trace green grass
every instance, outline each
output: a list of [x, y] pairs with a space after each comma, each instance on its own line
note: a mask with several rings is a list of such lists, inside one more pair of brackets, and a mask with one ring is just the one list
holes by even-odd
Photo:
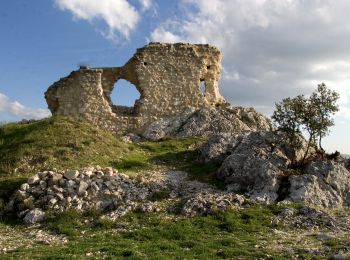
[[15, 190], [19, 188], [21, 184], [25, 182], [27, 178], [23, 177], [2, 177], [4, 178], [0, 178], [0, 198], [6, 198], [10, 196]]
[[0, 126], [0, 198], [6, 198], [29, 176], [39, 171], [55, 168], [62, 169], [78, 169], [82, 167], [98, 165], [103, 166], [112, 166], [123, 172], [131, 175], [141, 173], [146, 170], [151, 170], [158, 166], [168, 167], [188, 172], [192, 178], [217, 184], [223, 186], [213, 178], [218, 166], [209, 164], [203, 165], [196, 162], [197, 154], [196, 149], [204, 140], [200, 138], [167, 139], [156, 142], [143, 142], [136, 144], [128, 144], [121, 141], [110, 133], [95, 127], [90, 124], [80, 120], [63, 117], [52, 117], [37, 122], [24, 124], [16, 123], [7, 124]]
[[170, 138], [155, 142], [149, 141], [131, 145], [134, 147], [129, 153], [113, 164], [114, 167], [123, 171], [130, 172], [136, 172], [147, 169], [151, 169], [156, 165], [164, 166], [188, 172], [191, 178], [206, 182], [210, 182], [220, 187], [224, 185], [215, 178], [215, 173], [218, 168], [218, 165], [212, 164], [201, 164], [197, 162], [197, 152], [196, 148], [205, 140], [197, 137], [188, 138], [172, 139]]
[[7, 124], [0, 127], [0, 175], [28, 175], [38, 170], [53, 168], [76, 168], [99, 164], [100, 166], [109, 165], [114, 161], [117, 160], [130, 150], [128, 145], [120, 141], [111, 134], [82, 121], [76, 119], [61, 117], [52, 117], [37, 122], [26, 124]]
[[162, 165], [186, 171], [199, 178], [214, 172], [218, 167], [214, 165], [201, 165], [196, 162], [197, 152], [196, 147], [204, 141], [200, 138], [167, 139], [156, 142], [143, 142], [136, 144], [128, 144], [121, 141], [109, 132], [100, 129], [80, 120], [63, 117], [52, 117], [37, 122], [25, 124], [13, 123], [0, 126], [0, 176], [27, 176], [43, 169], [57, 168], [61, 169], [86, 167], [90, 165], [113, 166], [124, 172], [136, 172], [151, 169], [158, 165]]
[[[273, 215], [271, 210], [257, 206], [239, 210], [234, 210], [216, 214], [206, 217], [197, 217], [189, 219], [177, 218], [166, 218], [162, 215], [157, 213], [149, 214], [130, 214], [115, 222], [106, 221], [102, 222], [95, 219], [94, 225], [84, 224], [89, 215], [84, 217], [78, 213], [70, 212], [63, 213], [54, 219], [50, 219], [46, 225], [51, 230], [68, 235], [69, 241], [68, 245], [51, 247], [39, 245], [32, 248], [21, 248], [6, 255], [14, 258], [23, 256], [43, 259], [64, 257], [83, 259], [88, 252], [101, 252], [94, 257], [107, 257], [107, 259], [129, 257], [133, 259], [204, 259], [245, 257], [245, 259], [254, 258], [261, 258], [271, 255], [278, 259], [286, 257], [270, 250], [254, 247], [263, 239], [273, 239], [273, 236], [269, 235], [269, 230], [274, 227], [270, 220]], [[125, 231], [116, 231], [116, 227], [125, 227]]]

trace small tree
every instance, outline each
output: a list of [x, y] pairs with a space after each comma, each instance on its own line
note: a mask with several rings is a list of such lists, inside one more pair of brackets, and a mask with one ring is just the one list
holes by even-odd
[[278, 124], [278, 129], [286, 133], [287, 136], [292, 147], [297, 148], [297, 149], [301, 147], [301, 142], [299, 136], [301, 132], [300, 128], [302, 121], [300, 115], [304, 113], [303, 109], [304, 111], [306, 101], [303, 95], [300, 95], [294, 98], [287, 98], [283, 99], [281, 103], [276, 103], [276, 109], [273, 114], [272, 118], [274, 122]]
[[280, 103], [276, 103], [276, 109], [272, 117], [273, 121], [277, 124], [279, 130], [283, 131], [287, 134], [291, 146], [297, 149], [302, 147], [297, 135], [301, 133], [301, 127], [308, 132], [309, 137], [307, 147], [302, 161], [304, 161], [308, 155], [310, 146], [314, 144], [317, 148], [317, 139], [318, 141], [318, 146], [323, 155], [324, 151], [322, 147], [322, 138], [326, 136], [329, 132], [329, 128], [334, 125], [334, 120], [330, 117], [338, 111], [338, 107], [336, 103], [339, 97], [337, 92], [329, 90], [324, 83], [318, 85], [317, 90], [311, 94], [311, 95], [307, 100], [302, 94], [294, 98], [286, 98]]
[[334, 120], [330, 117], [333, 115], [339, 110], [338, 106], [336, 103], [339, 98], [339, 94], [327, 88], [325, 84], [323, 83], [318, 85], [317, 91], [313, 92], [309, 99], [308, 105], [308, 109], [310, 112], [310, 116], [309, 116], [303, 120], [308, 123], [308, 127], [313, 133], [315, 137], [315, 142], [318, 138], [319, 143], [318, 144], [321, 151], [325, 151], [322, 147], [322, 138], [326, 136], [329, 132], [329, 128], [334, 125]]

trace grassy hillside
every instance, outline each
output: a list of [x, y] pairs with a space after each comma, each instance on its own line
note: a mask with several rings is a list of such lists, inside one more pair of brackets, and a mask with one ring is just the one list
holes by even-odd
[[143, 142], [136, 144], [125, 143], [110, 133], [83, 121], [64, 117], [53, 117], [39, 121], [30, 123], [13, 123], [0, 126], [0, 197], [6, 197], [28, 177], [39, 171], [53, 168], [62, 169], [77, 169], [84, 167], [98, 165], [103, 166], [112, 166], [125, 173], [132, 175], [138, 172], [161, 166], [165, 166], [187, 171], [195, 178], [203, 180], [212, 180], [210, 173], [214, 172], [218, 168], [214, 165], [200, 165], [195, 162], [196, 156], [196, 147], [203, 141], [199, 138], [169, 139], [157, 142]]
[[[302, 259], [319, 259], [347, 249], [350, 244], [348, 235], [335, 237], [329, 240], [318, 240], [316, 232], [311, 233], [307, 230], [282, 227], [272, 221], [283, 208], [274, 206], [261, 206], [249, 203], [242, 208], [205, 217], [187, 218], [175, 212], [146, 214], [140, 213], [129, 214], [114, 222], [100, 219], [98, 212], [91, 212], [83, 215], [74, 211], [69, 211], [50, 217], [39, 227], [29, 227], [5, 216], [0, 222], [0, 248], [7, 250], [0, 252], [0, 258], [55, 259], [60, 257], [82, 259], [119, 259], [123, 258], [140, 259], [236, 259], [286, 259], [297, 255]], [[61, 117], [54, 117], [27, 124], [14, 123], [0, 126], [0, 206], [28, 176], [42, 169], [59, 168], [57, 169], [79, 168], [91, 165], [112, 166], [124, 173], [131, 175], [162, 167], [187, 171], [192, 178], [213, 183], [216, 165], [199, 165], [196, 161], [196, 147], [204, 141], [200, 138], [168, 139], [156, 142], [143, 142], [136, 144], [125, 143], [109, 133], [82, 121]], [[32, 235], [36, 232], [46, 232], [52, 236], [67, 235], [68, 242], [49, 245]], [[319, 256], [313, 253], [314, 247], [321, 252]]]
[[53, 117], [32, 123], [24, 124], [15, 123], [4, 125], [0, 127], [0, 175], [27, 174], [45, 168], [59, 167], [60, 168], [73, 168], [95, 164], [107, 165], [114, 161], [118, 160], [121, 156], [129, 151], [129, 146], [118, 140], [111, 134], [81, 121], [73, 119], [61, 117]]

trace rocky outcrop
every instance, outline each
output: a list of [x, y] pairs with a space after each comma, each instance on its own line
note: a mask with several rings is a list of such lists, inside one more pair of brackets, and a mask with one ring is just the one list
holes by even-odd
[[222, 179], [228, 185], [230, 190], [236, 192], [243, 192], [248, 194], [250, 198], [259, 201], [263, 201], [269, 203], [275, 202], [279, 197], [278, 192], [280, 185], [280, 179], [287, 170], [292, 159], [290, 149], [288, 146], [284, 135], [280, 133], [259, 131], [261, 132], [253, 132], [245, 136], [239, 136], [234, 139], [235, 146], [230, 150], [231, 154], [224, 161], [218, 172], [218, 178]]
[[235, 147], [241, 142], [244, 137], [243, 134], [236, 133], [232, 133], [224, 133], [212, 135], [207, 141], [198, 148], [198, 161], [202, 163], [214, 163], [219, 165], [230, 155], [231, 155]]
[[199, 149], [199, 160], [205, 163], [210, 162], [214, 162], [221, 165], [217, 174], [218, 178], [224, 181], [228, 191], [236, 193], [243, 193], [251, 199], [255, 201], [268, 203], [287, 202], [301, 202], [305, 204], [330, 208], [336, 208], [349, 206], [350, 200], [350, 172], [347, 170], [342, 161], [316, 161], [309, 163], [306, 167], [295, 170], [290, 168], [292, 161], [301, 159], [305, 151], [306, 144], [304, 139], [303, 148], [296, 150], [291, 148], [286, 140], [286, 136], [282, 133], [278, 132], [264, 131], [258, 131], [239, 135], [232, 133], [226, 133], [210, 137]]
[[346, 207], [350, 206], [350, 172], [340, 163], [332, 161], [319, 161], [310, 162], [305, 169], [304, 174], [291, 176], [289, 178], [290, 187], [288, 197], [285, 199], [295, 202], [302, 202], [311, 205], [316, 205], [328, 208], [333, 208]]
[[208, 137], [215, 134], [224, 133], [236, 134], [246, 132], [250, 132], [260, 130], [271, 130], [272, 126], [269, 120], [261, 114], [257, 112], [252, 108], [248, 108], [236, 107], [232, 108], [224, 106], [213, 108], [203, 108], [196, 111], [188, 111], [180, 116], [158, 120], [149, 125], [142, 134], [143, 137], [150, 140], [158, 140], [162, 138], [171, 136], [178, 137], [186, 137], [195, 136]]

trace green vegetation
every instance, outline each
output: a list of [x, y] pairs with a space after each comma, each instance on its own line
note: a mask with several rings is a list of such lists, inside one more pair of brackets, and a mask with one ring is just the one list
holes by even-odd
[[324, 154], [324, 150], [322, 147], [322, 138], [326, 136], [329, 132], [329, 128], [335, 124], [331, 116], [335, 114], [338, 110], [338, 106], [336, 103], [339, 98], [339, 94], [334, 91], [329, 90], [324, 83], [318, 85], [317, 90], [313, 92], [309, 98], [305, 98], [302, 94], [294, 98], [287, 98], [282, 100], [282, 102], [276, 104], [276, 109], [273, 114], [272, 118], [280, 130], [284, 131], [287, 135], [291, 146], [297, 148], [301, 148], [300, 136], [302, 127], [308, 134], [308, 144], [302, 161], [304, 161], [308, 155], [310, 146], [312, 145], [319, 149]]
[[0, 127], [0, 176], [11, 175], [28, 175], [42, 169], [58, 168], [60, 169], [85, 167], [89, 165], [113, 166], [122, 171], [131, 172], [153, 168], [155, 164], [168, 166], [190, 171], [196, 175], [215, 171], [216, 167], [212, 165], [204, 165], [196, 164], [196, 148], [203, 140], [199, 138], [167, 139], [157, 142], [142, 142], [138, 144], [128, 144], [121, 141], [108, 132], [97, 128], [83, 121], [64, 117], [54, 117], [36, 122], [25, 124], [7, 124]]
[[[282, 259], [283, 255], [268, 249], [262, 249], [255, 246], [260, 243], [264, 243], [275, 238], [269, 234], [269, 230], [275, 227], [270, 220], [274, 212], [268, 208], [256, 207], [251, 207], [244, 210], [237, 210], [220, 213], [207, 217], [198, 217], [190, 219], [185, 219], [174, 216], [168, 217], [158, 214], [130, 214], [115, 222], [96, 220], [85, 224], [86, 220], [92, 219], [88, 216], [83, 216], [78, 213], [70, 211], [48, 220], [47, 227], [56, 232], [66, 234], [71, 242], [67, 245], [50, 247], [39, 245], [33, 248], [21, 248], [9, 254], [8, 257], [19, 257], [25, 255], [31, 258], [45, 258], [58, 257], [63, 251], [66, 258], [84, 258], [88, 252], [93, 252], [95, 257], [119, 258], [128, 257], [135, 259], [143, 259], [147, 258], [158, 259], [170, 258], [183, 259], [194, 259], [233, 258], [239, 256], [261, 258], [270, 255]], [[122, 231], [117, 232], [116, 228]]]
[[112, 134], [94, 127], [89, 124], [79, 120], [61, 117], [53, 117], [32, 123], [23, 124], [17, 123], [7, 124], [0, 127], [0, 175], [14, 175], [15, 172], [22, 176], [34, 173], [38, 170], [52, 168], [77, 168], [90, 165], [110, 165], [111, 161], [117, 160], [129, 151], [128, 145], [116, 139]]
[[193, 179], [204, 181], [209, 181], [213, 182], [219, 186], [223, 184], [218, 181], [216, 181], [213, 175], [218, 168], [218, 165], [210, 164], [206, 164], [204, 165], [196, 162], [197, 156], [196, 148], [203, 142], [203, 139], [195, 137], [190, 138], [174, 139], [166, 139], [156, 142], [152, 142], [148, 141], [130, 145], [130, 152], [112, 164], [112, 166], [124, 172], [133, 173], [138, 171], [151, 169], [155, 167], [155, 165], [160, 166], [164, 166], [188, 172]]
[[[91, 165], [112, 166], [125, 173], [132, 175], [147, 170], [151, 170], [157, 167], [168, 167], [189, 172], [192, 177], [204, 181], [213, 181], [213, 174], [218, 167], [214, 165], [202, 165], [196, 162], [196, 148], [203, 140], [199, 138], [167, 139], [157, 142], [143, 142], [136, 144], [128, 144], [121, 141], [109, 132], [100, 129], [80, 120], [63, 117], [53, 117], [39, 121], [30, 123], [13, 123], [0, 126], [0, 198], [6, 198], [24, 182], [25, 178], [41, 170], [46, 170], [51, 168], [66, 169], [76, 169]], [[221, 183], [216, 182], [219, 186]]]
[[[37, 244], [30, 247], [22, 246], [6, 254], [6, 258], [47, 259], [84, 259], [88, 256], [95, 259], [121, 259], [126, 258], [137, 259], [287, 259], [294, 257], [297, 253], [301, 259], [324, 259], [326, 255], [320, 256], [307, 249], [327, 247], [327, 257], [347, 248], [350, 240], [348, 236], [321, 241], [317, 240], [317, 235], [310, 235], [309, 231], [297, 230], [286, 230], [281, 226], [274, 224], [271, 220], [282, 210], [276, 206], [270, 206], [248, 205], [246, 208], [215, 213], [211, 216], [203, 217], [186, 218], [176, 215], [156, 213], [135, 213], [126, 215], [116, 222], [99, 218], [98, 211], [83, 215], [74, 211], [68, 211], [47, 219], [43, 226], [46, 231], [67, 235], [68, 244], [47, 245]], [[18, 231], [21, 226], [16, 226]], [[307, 235], [302, 235], [304, 231]]]

